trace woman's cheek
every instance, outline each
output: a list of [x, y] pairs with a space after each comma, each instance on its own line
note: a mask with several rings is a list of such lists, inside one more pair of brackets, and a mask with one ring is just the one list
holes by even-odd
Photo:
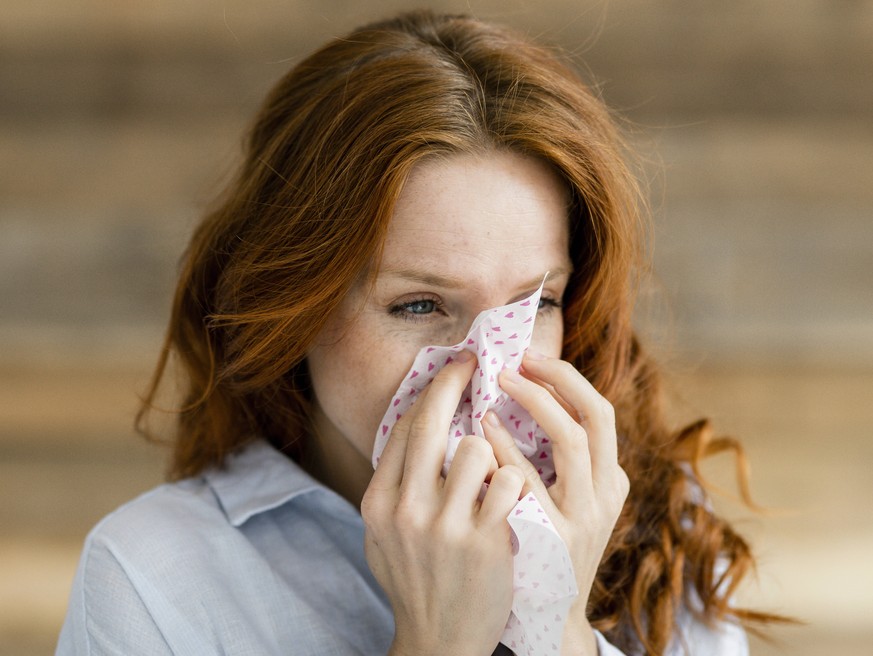
[[388, 408], [395, 394], [400, 387], [406, 375], [412, 367], [416, 356], [421, 348], [425, 348], [427, 344], [421, 347], [409, 345], [403, 346], [398, 344], [398, 350], [392, 353], [379, 364], [378, 371], [373, 371], [371, 379], [364, 379], [364, 384], [368, 386], [372, 385], [371, 389], [379, 389], [378, 393], [371, 400], [371, 405], [378, 415], [373, 426], [374, 435], [385, 412]]
[[563, 344], [563, 319], [558, 309], [554, 309], [550, 313], [543, 315], [537, 318], [534, 330], [529, 348], [550, 357], [559, 358], [561, 355]]

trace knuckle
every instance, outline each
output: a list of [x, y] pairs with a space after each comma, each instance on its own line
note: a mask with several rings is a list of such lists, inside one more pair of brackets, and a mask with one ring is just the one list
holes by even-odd
[[458, 452], [463, 457], [479, 461], [490, 461], [494, 456], [493, 450], [490, 444], [483, 438], [473, 435], [467, 435], [461, 439], [458, 448]]
[[625, 470], [621, 466], [617, 466], [616, 479], [617, 488], [623, 502], [626, 499], [630, 491], [630, 480]]
[[630, 482], [626, 473], [620, 466], [616, 465], [611, 483], [608, 487], [609, 491], [608, 497], [604, 501], [604, 510], [608, 518], [615, 520], [621, 513], [627, 499], [630, 488]]
[[396, 525], [407, 527], [412, 530], [426, 530], [426, 519], [424, 514], [421, 510], [421, 506], [409, 495], [403, 495], [398, 501], [393, 513], [393, 520]]
[[361, 515], [365, 525], [370, 526], [376, 522], [378, 515], [378, 504], [369, 489], [364, 495], [361, 501]]
[[384, 524], [386, 517], [386, 505], [383, 498], [377, 493], [375, 493], [369, 488], [363, 496], [361, 503], [361, 514], [364, 525], [368, 530], [379, 532]]
[[615, 425], [615, 411], [613, 406], [609, 401], [602, 397], [600, 397], [596, 408], [599, 418], [610, 425]]
[[585, 429], [574, 421], [568, 428], [562, 442], [568, 449], [577, 450], [587, 449], [588, 445], [588, 435]]
[[524, 478], [525, 482], [529, 487], [534, 488], [542, 483], [542, 480], [538, 471], [530, 462], [528, 466], [524, 468]]
[[502, 466], [495, 472], [494, 476], [499, 476], [500, 480], [504, 482], [507, 487], [517, 488], [521, 488], [525, 481], [525, 473], [521, 468], [514, 464], [507, 464]]

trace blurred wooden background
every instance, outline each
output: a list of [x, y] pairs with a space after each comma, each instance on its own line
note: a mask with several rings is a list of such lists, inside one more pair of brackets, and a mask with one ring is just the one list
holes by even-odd
[[[755, 517], [727, 500], [723, 506], [750, 536], [761, 559], [759, 581], [744, 593], [757, 606], [799, 616], [808, 627], [776, 631], [776, 644], [754, 643], [755, 654], [869, 654], [873, 638], [873, 476], [873, 90], [873, 3], [866, 0], [668, 1], [469, 1], [429, 3], [431, 7], [497, 18], [566, 48], [588, 69], [609, 103], [633, 122], [632, 138], [644, 155], [655, 211], [655, 281], [646, 291], [639, 321], [673, 373], [671, 390], [677, 419], [712, 416], [720, 430], [744, 437], [753, 465], [753, 491], [762, 504], [792, 511], [770, 518]], [[359, 23], [416, 3], [271, 0], [153, 2], [4, 0], [0, 25], [0, 653], [32, 655], [52, 653], [83, 537], [100, 516], [161, 480], [163, 454], [132, 435], [131, 419], [163, 332], [177, 259], [201, 208], [236, 161], [242, 129], [272, 81], [315, 45]], [[710, 466], [713, 478], [726, 482], [727, 459]]]

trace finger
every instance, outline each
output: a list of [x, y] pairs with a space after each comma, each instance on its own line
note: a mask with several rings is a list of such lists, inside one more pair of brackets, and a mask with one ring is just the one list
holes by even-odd
[[446, 477], [444, 492], [444, 507], [449, 510], [462, 512], [467, 517], [471, 516], [478, 499], [482, 486], [489, 474], [497, 469], [497, 464], [490, 444], [483, 438], [473, 435], [463, 437], [459, 444]]
[[430, 488], [439, 481], [441, 469], [444, 461], [450, 425], [459, 404], [461, 396], [470, 380], [475, 369], [475, 356], [468, 351], [463, 350], [433, 378], [429, 385], [427, 397], [418, 401], [415, 405], [416, 411], [409, 421], [409, 429], [401, 487], [413, 489], [420, 485]]
[[515, 467], [523, 473], [524, 483], [521, 495], [525, 495], [529, 492], [533, 492], [541, 502], [550, 497], [547, 490], [535, 467], [524, 455], [519, 449], [510, 433], [502, 423], [494, 411], [488, 411], [485, 415], [482, 424], [486, 439], [491, 445], [498, 464], [501, 468], [510, 465]]
[[527, 355], [524, 361], [524, 368], [526, 372], [552, 385], [556, 393], [576, 410], [581, 418], [580, 422], [588, 434], [594, 478], [614, 471], [618, 459], [614, 407], [569, 363], [556, 359]]
[[591, 458], [589, 451], [588, 436], [584, 428], [565, 411], [548, 390], [534, 382], [523, 377], [517, 372], [506, 369], [500, 373], [499, 384], [509, 395], [527, 410], [551, 440], [557, 484], [564, 486], [592, 485]]
[[369, 487], [376, 489], [388, 490], [398, 488], [402, 481], [407, 449], [410, 423], [416, 412], [415, 408], [419, 403], [423, 403], [428, 394], [429, 387], [425, 387], [420, 393], [417, 400], [395, 424], [392, 428], [385, 446], [378, 459], [374, 474], [371, 480]]
[[560, 396], [552, 384], [545, 381], [537, 377], [523, 366], [520, 371], [524, 377], [535, 382], [546, 389], [568, 414], [579, 424], [582, 419], [576, 409]]
[[508, 515], [523, 495], [523, 490], [525, 483], [525, 474], [518, 466], [508, 464], [500, 467], [493, 474], [479, 512], [480, 523], [486, 526], [500, 525], [505, 522]]

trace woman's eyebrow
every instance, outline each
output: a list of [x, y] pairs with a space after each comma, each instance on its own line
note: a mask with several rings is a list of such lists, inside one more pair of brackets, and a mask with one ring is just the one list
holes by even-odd
[[458, 277], [446, 276], [437, 274], [430, 272], [417, 269], [406, 268], [404, 269], [388, 269], [384, 270], [380, 273], [380, 277], [384, 277], [400, 278], [433, 286], [452, 289], [458, 289], [464, 287], [464, 280]]
[[[412, 268], [388, 269], [382, 271], [380, 276], [399, 278], [438, 287], [449, 289], [459, 289], [465, 286], [466, 280], [459, 277], [447, 276]], [[571, 268], [565, 267], [553, 267], [545, 275], [546, 281], [571, 273]], [[543, 281], [542, 274], [525, 282], [520, 287], [525, 287], [537, 288]]]

